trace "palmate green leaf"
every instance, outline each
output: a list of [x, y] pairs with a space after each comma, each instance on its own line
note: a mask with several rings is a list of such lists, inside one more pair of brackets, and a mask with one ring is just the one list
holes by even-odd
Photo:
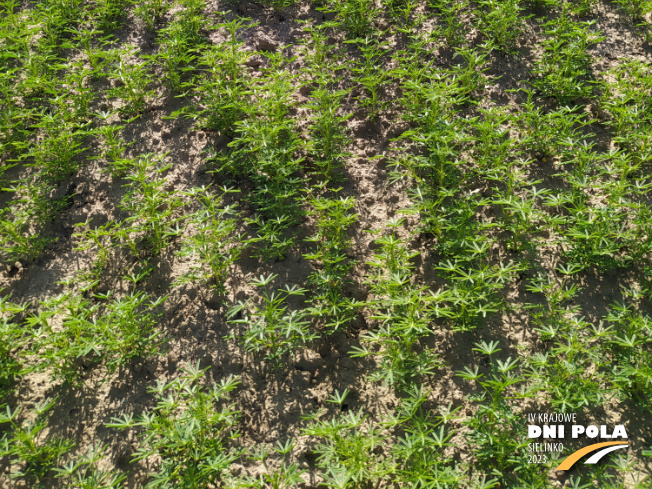
[[483, 374], [479, 374], [479, 368], [477, 365], [473, 370], [468, 366], [466, 366], [463, 371], [456, 371], [456, 375], [466, 380], [477, 380], [484, 376]]
[[337, 489], [345, 489], [349, 487], [349, 481], [351, 480], [351, 476], [345, 467], [337, 466], [329, 466], [326, 472], [322, 475], [325, 481], [325, 485], [332, 488]]
[[[504, 361], [497, 359], [496, 362], [496, 368], [499, 373], [504, 374], [515, 369], [518, 365], [519, 361], [518, 357], [512, 360], [510, 356]], [[498, 349], [494, 351], [499, 351]]]
[[218, 294], [224, 294], [226, 290], [225, 282], [231, 265], [239, 258], [242, 250], [241, 236], [236, 233], [236, 205], [222, 206], [222, 198], [225, 194], [234, 193], [239, 191], [224, 187], [220, 190], [221, 196], [212, 196], [205, 187], [191, 189], [185, 193], [199, 203], [200, 209], [186, 218], [188, 237], [183, 243], [179, 255], [197, 257], [203, 266], [194, 267], [181, 277], [179, 284], [202, 279], [208, 282], [210, 287]]
[[548, 324], [534, 329], [538, 332], [542, 335], [541, 336], [542, 340], [548, 340], [553, 339], [557, 336], [558, 330], [555, 326]]
[[98, 488], [107, 489], [117, 489], [121, 487], [127, 476], [114, 470], [112, 471], [99, 469], [97, 465], [106, 455], [107, 445], [102, 445], [98, 443], [90, 446], [85, 454], [77, 457], [66, 466], [62, 468], [55, 468], [56, 477], [64, 479], [67, 484], [84, 489], [94, 489]]
[[372, 354], [372, 352], [368, 349], [364, 347], [355, 347], [354, 345], [348, 353], [352, 358], [363, 358]]
[[483, 340], [482, 342], [476, 343], [474, 348], [472, 348], [473, 351], [477, 351], [483, 354], [491, 356], [493, 354], [499, 351], [502, 351], [498, 348], [499, 342], [497, 341], [491, 341], [488, 343]]
[[611, 342], [619, 346], [629, 348], [633, 348], [638, 345], [646, 343], [647, 341], [643, 339], [637, 339], [636, 333], [629, 336], [625, 335], [622, 337], [618, 336], [614, 336], [614, 338]]
[[493, 395], [502, 394], [509, 386], [514, 385], [523, 381], [523, 378], [511, 377], [506, 377], [500, 380], [488, 380], [480, 381], [484, 388], [489, 388], [493, 391]]
[[119, 429], [132, 427], [136, 425], [135, 421], [134, 423], [133, 413], [127, 413], [121, 418], [112, 417], [112, 423], [106, 423], [105, 426], [111, 428], [119, 428]]
[[17, 408], [12, 411], [9, 405], [3, 405], [4, 411], [0, 413], [0, 424], [8, 423], [14, 421], [18, 415], [21, 411], [21, 409]]

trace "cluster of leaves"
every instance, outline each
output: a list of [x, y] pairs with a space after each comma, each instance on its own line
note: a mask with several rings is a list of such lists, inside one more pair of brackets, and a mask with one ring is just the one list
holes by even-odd
[[[340, 489], [363, 487], [367, 484], [400, 483], [410, 485], [442, 486], [454, 488], [464, 487], [462, 483], [469, 480], [468, 474], [443, 453], [450, 445], [449, 440], [455, 433], [450, 427], [450, 422], [458, 418], [454, 414], [459, 410], [441, 406], [437, 414], [425, 408], [429, 394], [414, 383], [404, 394], [395, 412], [379, 423], [366, 416], [362, 410], [356, 412], [347, 409], [348, 388], [341, 393], [337, 391], [326, 401], [336, 408], [334, 413], [325, 408], [305, 417], [309, 424], [301, 432], [316, 439], [314, 452], [317, 456], [317, 464], [323, 470], [324, 486]], [[487, 489], [494, 486], [474, 478], [470, 487]], [[392, 432], [400, 433], [394, 443], [390, 441]]]
[[562, 103], [568, 103], [583, 97], [590, 97], [593, 93], [593, 83], [590, 66], [591, 59], [587, 51], [589, 47], [604, 40], [604, 36], [591, 32], [592, 21], [581, 24], [574, 22], [570, 19], [567, 11], [563, 10], [559, 18], [546, 23], [546, 34], [551, 37], [544, 42], [544, 54], [534, 72], [540, 75], [540, 79], [535, 80], [534, 85], [544, 95], [553, 97]]
[[[177, 91], [181, 90], [184, 72], [195, 70], [193, 65], [196, 57], [196, 52], [203, 43], [202, 31], [208, 27], [209, 21], [203, 12], [205, 5], [204, 0], [185, 0], [180, 2], [182, 9], [171, 23], [164, 28], [159, 30], [159, 39], [160, 47], [153, 60], [162, 67], [165, 73], [165, 82], [172, 90]], [[159, 0], [159, 5], [142, 6], [141, 10], [148, 26], [161, 16], [163, 11], [163, 6]]]
[[372, 318], [381, 322], [378, 328], [362, 336], [363, 344], [378, 345], [379, 350], [375, 353], [367, 346], [353, 351], [351, 356], [362, 357], [374, 354], [380, 357], [377, 363], [378, 367], [371, 378], [402, 388], [409, 386], [416, 377], [432, 374], [440, 364], [437, 353], [424, 343], [425, 338], [431, 336], [431, 323], [434, 317], [445, 314], [445, 308], [440, 308], [438, 295], [428, 291], [426, 287], [416, 284], [413, 275], [414, 266], [410, 261], [418, 254], [410, 252], [406, 242], [396, 235], [395, 229], [401, 225], [401, 221], [392, 222], [393, 230], [385, 236], [378, 238], [375, 243], [380, 246], [380, 251], [369, 264], [375, 269], [375, 275], [369, 280], [375, 299], [366, 303], [374, 309]]
[[15, 478], [22, 478], [32, 481], [44, 481], [58, 462], [59, 458], [68, 452], [74, 447], [74, 443], [70, 440], [42, 434], [47, 425], [48, 412], [54, 407], [57, 399], [49, 399], [44, 402], [36, 404], [29, 418], [21, 416], [21, 409], [12, 410], [7, 406], [4, 413], [0, 413], [0, 426], [7, 429], [0, 439], [0, 455], [15, 464], [17, 468], [10, 474]]
[[84, 372], [101, 364], [111, 373], [131, 360], [155, 354], [162, 340], [157, 320], [161, 313], [160, 307], [167, 297], [162, 296], [155, 300], [146, 293], [133, 291], [121, 297], [113, 297], [111, 293], [96, 294], [92, 300], [80, 295], [69, 293], [41, 303], [41, 310], [25, 319], [33, 335], [32, 353], [37, 355], [39, 368], [51, 369], [54, 375], [72, 383], [82, 381]]
[[157, 456], [157, 467], [150, 471], [150, 481], [146, 487], [157, 487], [208, 488], [218, 481], [228, 481], [231, 476], [229, 469], [231, 463], [238, 458], [239, 451], [231, 446], [231, 441], [239, 437], [235, 427], [239, 414], [233, 403], [228, 403], [231, 393], [240, 383], [236, 377], [229, 377], [209, 387], [203, 385], [206, 369], [200, 369], [199, 364], [183, 369], [180, 376], [168, 382], [158, 381], [156, 387], [149, 389], [156, 399], [156, 404], [151, 413], [144, 413], [136, 418], [131, 414], [127, 414], [121, 419], [116, 417], [107, 427], [136, 430], [140, 440], [139, 446], [133, 457], [135, 461]]
[[474, 369], [468, 367], [457, 374], [465, 380], [477, 382], [482, 389], [482, 393], [470, 395], [470, 399], [478, 405], [475, 414], [465, 420], [465, 424], [470, 428], [467, 437], [471, 442], [478, 462], [477, 469], [495, 477], [491, 482], [487, 482], [491, 488], [500, 481], [509, 485], [528, 483], [532, 487], [541, 487], [546, 481], [547, 476], [537, 465], [524, 463], [523, 457], [530, 439], [526, 438], [526, 418], [515, 409], [514, 400], [524, 398], [526, 394], [515, 391], [516, 384], [525, 384], [526, 378], [519, 368], [519, 360], [509, 357], [505, 360], [494, 360], [491, 356], [500, 351], [497, 342], [483, 342], [476, 344], [473, 350], [489, 356], [489, 368], [486, 376], [480, 372], [477, 364]]
[[25, 342], [25, 335], [17, 318], [25, 311], [26, 307], [15, 304], [8, 301], [9, 297], [0, 297], [0, 401], [4, 397], [5, 393], [11, 391], [16, 377], [21, 373], [21, 363], [18, 357], [18, 352]]
[[244, 302], [240, 301], [228, 311], [227, 316], [232, 324], [241, 324], [246, 329], [241, 334], [241, 341], [245, 351], [257, 353], [262, 351], [267, 353], [264, 357], [278, 361], [288, 353], [292, 353], [298, 348], [309, 343], [317, 337], [315, 333], [310, 331], [310, 323], [307, 310], [297, 309], [288, 310], [287, 299], [291, 296], [303, 296], [308, 290], [295, 286], [290, 287], [286, 284], [285, 288], [270, 292], [269, 286], [278, 275], [271, 274], [251, 281], [249, 285], [262, 289], [260, 296], [256, 299], [252, 298]]
[[[320, 441], [315, 451], [318, 455], [318, 463], [324, 471], [324, 476], [329, 487], [339, 488], [359, 487], [370, 483], [379, 484], [389, 472], [389, 466], [383, 458], [378, 456], [378, 450], [388, 437], [382, 433], [382, 429], [360, 410], [359, 412], [350, 411], [327, 420], [320, 419], [328, 412], [324, 410], [311, 415], [306, 418], [311, 424], [302, 432], [307, 435], [317, 437]], [[342, 406], [348, 394], [346, 390], [342, 393], [335, 392], [328, 402]]]
[[650, 318], [636, 309], [642, 295], [637, 289], [623, 291], [629, 303], [613, 304], [602, 322], [598, 325], [592, 325], [579, 316], [581, 309], [569, 304], [578, 294], [577, 286], [570, 283], [568, 275], [559, 283], [547, 277], [540, 276], [529, 285], [530, 291], [543, 294], [546, 299], [546, 306], [531, 305], [536, 329], [544, 341], [550, 345], [546, 352], [535, 354], [528, 361], [533, 381], [532, 386], [551, 394], [551, 404], [561, 411], [570, 412], [602, 403], [609, 397], [616, 395], [623, 401], [633, 399], [639, 403], [646, 399], [652, 386], [652, 380], [647, 362], [650, 358], [648, 351]]
[[312, 197], [310, 201], [316, 220], [316, 234], [308, 238], [309, 242], [315, 243], [316, 249], [311, 253], [304, 255], [308, 259], [315, 260], [319, 269], [312, 273], [309, 279], [309, 284], [313, 286], [313, 306], [310, 313], [316, 317], [325, 319], [324, 328], [330, 333], [337, 331], [345, 327], [354, 318], [357, 302], [344, 294], [344, 286], [353, 282], [350, 276], [353, 264], [346, 254], [351, 242], [347, 232], [357, 219], [357, 215], [350, 212], [354, 205], [354, 200], [350, 198], [331, 199], [327, 197]]
[[[194, 188], [186, 193], [199, 203], [199, 209], [188, 218], [188, 222], [197, 229], [184, 242], [180, 252], [181, 256], [196, 256], [204, 267], [194, 267], [181, 278], [180, 283], [201, 279], [209, 283], [210, 287], [219, 295], [223, 295], [227, 290], [225, 284], [231, 266], [239, 258], [242, 247], [241, 237], [236, 232], [236, 220], [230, 216], [236, 215], [235, 206], [220, 207], [220, 198], [215, 197], [205, 188]], [[235, 192], [227, 188], [222, 188], [223, 195]]]
[[229, 151], [214, 156], [219, 169], [241, 179], [248, 179], [254, 187], [250, 200], [256, 211], [254, 216], [246, 221], [256, 229], [257, 236], [250, 239], [249, 243], [260, 243], [257, 254], [265, 259], [273, 258], [282, 259], [295, 241], [295, 233], [291, 230], [298, 223], [302, 213], [300, 202], [301, 177], [299, 173], [303, 159], [298, 153], [304, 143], [297, 133], [295, 120], [289, 117], [294, 75], [286, 68], [293, 60], [280, 52], [267, 53], [268, 65], [264, 70], [263, 81], [250, 87], [252, 93], [246, 113], [248, 117], [235, 123], [234, 139], [229, 145]]
[[107, 445], [102, 445], [96, 444], [89, 447], [87, 453], [80, 456], [76, 457], [67, 464], [60, 468], [55, 468], [56, 476], [69, 486], [78, 487], [85, 489], [118, 489], [122, 487], [127, 476], [123, 473], [113, 470], [104, 469], [100, 467], [102, 462], [107, 456]]
[[197, 104], [190, 110], [185, 110], [186, 116], [198, 119], [198, 125], [206, 129], [213, 130], [233, 136], [236, 122], [244, 120], [248, 111], [251, 92], [248, 87], [250, 80], [245, 64], [252, 54], [242, 49], [245, 43], [239, 39], [240, 32], [247, 27], [254, 27], [247, 23], [246, 19], [239, 18], [230, 22], [221, 24], [221, 28], [228, 32], [227, 40], [221, 44], [208, 46], [205, 50], [201, 51], [196, 62], [200, 73], [197, 79], [182, 86], [194, 92], [198, 96]]
[[182, 206], [182, 202], [175, 192], [166, 189], [167, 185], [166, 177], [161, 176], [172, 166], [163, 162], [164, 156], [146, 154], [136, 159], [127, 178], [130, 182], [129, 189], [123, 197], [121, 207], [130, 214], [124, 222], [123, 235], [133, 253], [138, 256], [142, 249], [148, 249], [155, 254], [159, 254], [167, 244], [168, 238], [179, 234], [180, 230], [175, 224], [180, 218], [174, 216], [176, 210]]
[[315, 177], [320, 184], [327, 185], [329, 182], [342, 179], [341, 172], [347, 157], [351, 154], [345, 149], [350, 142], [346, 129], [345, 123], [354, 114], [342, 114], [342, 101], [348, 91], [344, 89], [337, 89], [337, 84], [342, 81], [342, 77], [329, 76], [328, 72], [335, 73], [345, 68], [341, 54], [333, 44], [329, 43], [331, 29], [328, 23], [304, 28], [309, 36], [304, 46], [303, 57], [306, 61], [304, 86], [310, 89], [310, 97], [307, 107], [311, 114], [311, 123], [308, 129], [309, 137], [306, 149], [309, 161], [315, 168]]
[[107, 273], [115, 263], [115, 257], [123, 255], [123, 251], [128, 250], [136, 259], [141, 261], [140, 271], [135, 274], [144, 278], [152, 269], [146, 265], [149, 258], [160, 255], [170, 244], [170, 238], [177, 237], [182, 231], [180, 223], [184, 217], [181, 213], [184, 202], [181, 193], [175, 190], [169, 190], [169, 183], [164, 175], [171, 166], [165, 163], [165, 156], [149, 153], [133, 158], [119, 159], [116, 165], [112, 166], [112, 172], [118, 167], [120, 172], [129, 183], [120, 203], [120, 209], [128, 213], [123, 220], [111, 220], [101, 225], [92, 226], [91, 219], [75, 225], [82, 229], [74, 235], [79, 240], [76, 250], [89, 250], [94, 256], [93, 266], [79, 275], [96, 289], [99, 284], [107, 281]]

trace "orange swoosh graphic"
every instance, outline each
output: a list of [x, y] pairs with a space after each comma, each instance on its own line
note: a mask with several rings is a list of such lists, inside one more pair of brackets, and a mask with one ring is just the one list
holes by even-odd
[[578, 450], [567, 457], [555, 470], [568, 470], [581, 458], [585, 455], [598, 449], [601, 448], [614, 445], [628, 445], [628, 442], [624, 442], [604, 442], [590, 445], [579, 450]]

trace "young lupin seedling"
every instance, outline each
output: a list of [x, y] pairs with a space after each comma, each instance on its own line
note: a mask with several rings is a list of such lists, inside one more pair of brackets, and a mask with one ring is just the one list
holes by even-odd
[[445, 40], [448, 48], [453, 49], [461, 45], [465, 41], [464, 36], [467, 29], [467, 24], [462, 20], [465, 10], [469, 9], [469, 4], [468, 0], [432, 0], [431, 3], [440, 13], [438, 20], [441, 25], [436, 33]]
[[218, 45], [209, 45], [198, 54], [196, 63], [199, 73], [196, 79], [181, 84], [182, 88], [187, 88], [195, 94], [199, 103], [190, 109], [185, 108], [177, 114], [183, 113], [188, 117], [196, 119], [201, 127], [217, 131], [232, 136], [236, 128], [235, 124], [245, 118], [249, 111], [250, 98], [251, 92], [249, 88], [250, 82], [249, 75], [245, 64], [252, 54], [242, 49], [245, 43], [239, 39], [243, 30], [256, 26], [247, 19], [237, 18], [230, 22], [218, 24], [215, 28], [227, 30], [227, 41]]
[[346, 92], [342, 91], [332, 91], [324, 85], [332, 80], [324, 77], [318, 79], [319, 87], [311, 92], [312, 99], [309, 107], [313, 113], [312, 123], [309, 128], [310, 138], [306, 149], [312, 162], [317, 168], [316, 174], [318, 179], [325, 184], [342, 178], [340, 172], [344, 165], [346, 158], [350, 153], [345, 149], [350, 140], [346, 133], [345, 122], [354, 114], [338, 115], [341, 101]]
[[[427, 288], [416, 284], [412, 276], [414, 267], [410, 260], [416, 257], [419, 253], [410, 251], [405, 240], [398, 237], [394, 230], [390, 233], [377, 239], [376, 243], [381, 246], [380, 251], [369, 264], [376, 271], [369, 281], [374, 296], [374, 300], [366, 302], [373, 312], [371, 318], [380, 322], [378, 329], [361, 335], [361, 339], [364, 346], [360, 348], [354, 347], [350, 353], [354, 357], [364, 357], [372, 355], [378, 358], [376, 370], [371, 375], [371, 380], [382, 381], [400, 390], [406, 389], [414, 379], [433, 373], [441, 364], [437, 354], [423, 343], [424, 339], [431, 334], [431, 324], [435, 316], [442, 316], [446, 314], [445, 307], [433, 308], [432, 303], [441, 303], [441, 297], [428, 293]], [[398, 220], [387, 225], [390, 229], [397, 229], [403, 221]], [[376, 343], [380, 349], [371, 349]]]
[[57, 478], [63, 480], [70, 487], [77, 487], [87, 489], [121, 489], [128, 474], [121, 473], [115, 469], [104, 469], [100, 468], [102, 462], [108, 455], [108, 445], [96, 444], [89, 447], [87, 453], [77, 457], [66, 465], [54, 469]]
[[135, 10], [135, 15], [141, 18], [149, 30], [153, 30], [157, 22], [161, 19], [163, 15], [171, 6], [167, 4], [166, 0], [144, 0], [137, 3]]
[[519, 39], [523, 33], [524, 23], [528, 17], [520, 15], [522, 10], [519, 0], [480, 0], [478, 4], [480, 8], [474, 12], [478, 20], [477, 28], [490, 40], [489, 46], [508, 52], [514, 52]]
[[244, 329], [240, 334], [233, 333], [229, 338], [238, 337], [246, 352], [263, 353], [265, 358], [280, 362], [283, 357], [300, 347], [308, 344], [319, 336], [311, 330], [307, 311], [299, 309], [288, 311], [287, 299], [291, 296], [303, 296], [308, 290], [288, 285], [283, 289], [271, 292], [268, 287], [278, 275], [270, 274], [251, 281], [249, 285], [262, 289], [259, 297], [250, 299], [245, 302], [241, 301], [229, 310], [227, 316], [229, 323], [243, 325]]
[[179, 12], [173, 22], [165, 28], [159, 31], [160, 50], [151, 59], [163, 67], [166, 77], [166, 83], [177, 93], [182, 87], [182, 77], [185, 72], [193, 70], [192, 64], [196, 57], [196, 52], [200, 51], [205, 41], [202, 37], [201, 32], [208, 24], [208, 20], [202, 13], [205, 6], [204, 0], [184, 0], [183, 2], [185, 8]]
[[[77, 295], [71, 292], [42, 303], [40, 312], [29, 316], [26, 323], [32, 327], [32, 353], [39, 357], [37, 369], [51, 369], [54, 376], [74, 385], [81, 385], [90, 369], [102, 365], [106, 367], [106, 373], [110, 374], [129, 363], [132, 359], [151, 356], [157, 352], [163, 341], [161, 331], [156, 329], [157, 321], [161, 314], [161, 306], [166, 300], [165, 296], [154, 299], [148, 294], [133, 291], [117, 299], [112, 293], [96, 294], [92, 302], [81, 294], [95, 286], [93, 282]], [[60, 317], [64, 327], [60, 329], [55, 326], [54, 317]]]
[[235, 193], [240, 191], [223, 187], [219, 196], [211, 194], [207, 188], [194, 188], [185, 193], [201, 206], [198, 211], [188, 217], [186, 222], [193, 227], [186, 229], [188, 237], [183, 243], [182, 248], [179, 254], [183, 256], [197, 256], [204, 267], [193, 268], [180, 279], [179, 283], [183, 283], [193, 280], [202, 279], [208, 282], [210, 287], [217, 295], [222, 296], [227, 292], [225, 283], [232, 265], [239, 257], [243, 247], [242, 238], [236, 231], [236, 205], [222, 206], [223, 196], [230, 193]]
[[253, 218], [248, 218], [246, 222], [253, 225], [257, 235], [246, 242], [259, 244], [254, 253], [264, 259], [283, 259], [288, 249], [295, 243], [296, 227], [302, 214], [300, 194], [302, 179], [300, 175], [301, 163], [305, 157], [299, 154], [304, 142], [299, 136], [295, 120], [289, 116], [295, 76], [287, 70], [287, 64], [294, 60], [280, 53], [266, 53], [269, 63], [260, 82], [252, 91], [255, 103], [248, 110], [251, 118], [236, 123], [236, 138], [229, 144], [230, 150], [214, 157], [221, 170], [239, 178], [248, 178], [254, 186], [250, 199], [256, 210]]
[[242, 451], [231, 446], [231, 441], [238, 437], [237, 424], [240, 414], [231, 398], [233, 392], [241, 382], [237, 377], [229, 376], [209, 386], [204, 384], [205, 373], [209, 366], [201, 370], [198, 363], [182, 369], [180, 376], [170, 381], [157, 380], [157, 386], [148, 389], [157, 402], [151, 413], [144, 412], [135, 419], [132, 412], [120, 418], [113, 418], [111, 423], [106, 424], [107, 428], [133, 429], [139, 439], [137, 450], [132, 455], [133, 461], [157, 460], [150, 469], [151, 481], [148, 487], [179, 487], [198, 489], [207, 489], [219, 481], [233, 487], [237, 486], [228, 468], [239, 459]]
[[0, 414], [0, 425], [8, 425], [11, 429], [10, 433], [3, 436], [0, 445], [0, 455], [7, 460], [11, 460], [14, 467], [13, 477], [26, 479], [34, 485], [36, 481], [44, 483], [54, 466], [59, 463], [59, 458], [71, 450], [75, 444], [70, 440], [42, 434], [47, 426], [47, 414], [54, 406], [57, 400], [48, 398], [42, 403], [37, 402], [34, 406], [30, 421], [23, 417], [20, 408], [12, 410], [7, 406], [6, 411]]
[[352, 282], [350, 275], [353, 265], [346, 254], [351, 241], [347, 233], [348, 229], [356, 222], [358, 215], [351, 212], [355, 204], [352, 198], [331, 199], [326, 197], [315, 197], [311, 196], [309, 200], [312, 207], [312, 212], [317, 218], [317, 233], [306, 241], [315, 243], [316, 247], [313, 252], [303, 256], [308, 259], [315, 260], [321, 267], [310, 275], [309, 283], [314, 286], [313, 305], [311, 312], [316, 317], [325, 319], [324, 327], [329, 334], [337, 331], [353, 319], [358, 303], [350, 298], [346, 297], [343, 292], [344, 285]]
[[534, 79], [532, 83], [543, 95], [553, 97], [562, 104], [567, 104], [581, 98], [591, 96], [594, 92], [595, 82], [592, 78], [591, 68], [591, 58], [587, 51], [589, 47], [604, 40], [606, 36], [592, 32], [591, 28], [595, 21], [589, 22], [576, 23], [571, 20], [569, 14], [564, 10], [559, 18], [546, 23], [548, 39], [544, 41], [544, 53], [533, 72], [540, 76]]
[[354, 39], [370, 34], [373, 29], [375, 20], [380, 12], [375, 3], [371, 0], [349, 0], [330, 2], [327, 1], [327, 6], [319, 9], [336, 14], [336, 19], [343, 29], [346, 30], [350, 37]]
[[[329, 416], [330, 419], [320, 419], [327, 413], [326, 408], [304, 417], [309, 423], [307, 427], [302, 429], [302, 434], [318, 438], [318, 444], [315, 452], [318, 456], [317, 462], [330, 487], [352, 488], [365, 487], [369, 484], [380, 486], [382, 482], [390, 480], [391, 464], [389, 460], [379, 455], [378, 447], [390, 442], [381, 427], [360, 409], [358, 412], [348, 411]], [[340, 407], [339, 411], [343, 411], [342, 407], [348, 393], [348, 389], [341, 394], [336, 390], [327, 401]]]
[[127, 47], [116, 51], [117, 61], [111, 74], [111, 78], [115, 80], [116, 86], [109, 91], [110, 95], [121, 98], [125, 103], [120, 109], [127, 114], [132, 115], [136, 115], [142, 113], [147, 103], [154, 93], [152, 89], [147, 88], [153, 80], [151, 75], [148, 71], [148, 67], [145, 61], [139, 61], [137, 56], [139, 51], [132, 47]]
[[356, 44], [362, 53], [363, 60], [358, 64], [352, 66], [351, 70], [356, 75], [352, 78], [363, 87], [366, 95], [357, 98], [361, 105], [367, 110], [371, 120], [375, 120], [382, 109], [384, 105], [381, 100], [381, 92], [382, 88], [389, 80], [387, 76], [387, 71], [383, 64], [383, 59], [386, 53], [387, 42], [379, 40], [383, 33], [379, 33], [378, 37], [372, 37], [368, 36], [363, 39], [361, 38], [346, 42]]
[[[167, 245], [168, 239], [179, 234], [180, 230], [177, 224], [182, 218], [176, 216], [177, 210], [184, 204], [176, 192], [167, 190], [167, 183], [166, 178], [162, 176], [172, 165], [164, 163], [165, 155], [157, 155], [149, 153], [142, 155], [136, 159], [130, 172], [126, 179], [132, 182], [128, 185], [129, 189], [122, 200], [121, 207], [130, 212], [130, 216], [126, 218], [124, 222], [125, 226], [120, 230], [121, 237], [126, 240], [132, 251], [136, 256], [140, 256], [141, 244], [149, 246], [154, 254], [160, 253]], [[135, 240], [132, 235], [138, 236]]]
[[[20, 306], [8, 301], [9, 296], [0, 297], [0, 399], [4, 399], [7, 392], [11, 390], [16, 379], [20, 377], [22, 368], [21, 362], [19, 359], [18, 351], [24, 346], [27, 340], [22, 327], [16, 317], [27, 309], [27, 305]], [[4, 289], [0, 289], [0, 293], [4, 292]]]
[[473, 368], [467, 366], [464, 371], [458, 371], [457, 375], [465, 380], [476, 382], [484, 392], [470, 395], [467, 399], [477, 405], [476, 412], [463, 423], [471, 429], [466, 435], [477, 458], [476, 468], [486, 473], [494, 474], [504, 481], [528, 480], [536, 487], [547, 479], [545, 472], [539, 470], [538, 464], [523, 463], [527, 453], [526, 417], [517, 411], [517, 400], [534, 396], [534, 392], [520, 392], [515, 389], [518, 384], [525, 385], [527, 378], [520, 370], [518, 358], [494, 359], [493, 355], [500, 351], [497, 341], [475, 343], [473, 350], [489, 357], [489, 367], [487, 375], [480, 373], [477, 365]]

